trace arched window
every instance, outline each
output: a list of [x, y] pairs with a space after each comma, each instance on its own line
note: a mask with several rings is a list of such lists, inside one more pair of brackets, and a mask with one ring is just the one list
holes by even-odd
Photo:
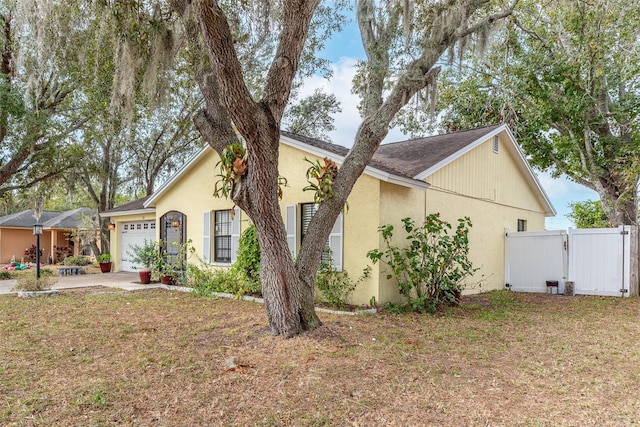
[[176, 262], [175, 258], [177, 254], [179, 246], [186, 242], [186, 236], [187, 226], [186, 222], [187, 217], [183, 213], [176, 211], [169, 211], [162, 216], [160, 220], [160, 238], [163, 244], [163, 248], [166, 252], [168, 258], [167, 261], [173, 264]]

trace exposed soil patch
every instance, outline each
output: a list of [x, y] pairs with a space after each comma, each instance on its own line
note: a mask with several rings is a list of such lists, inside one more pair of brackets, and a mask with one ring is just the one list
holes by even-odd
[[640, 361], [639, 300], [516, 294], [503, 292], [464, 297], [461, 306], [433, 315], [396, 315], [388, 313], [355, 317], [320, 314], [324, 326], [289, 340], [268, 336], [264, 306], [244, 301], [203, 298], [184, 293], [153, 290], [129, 293], [105, 288], [65, 291], [57, 297], [42, 299], [19, 299], [12, 295], [0, 297], [0, 426], [134, 425], [139, 426], [235, 425], [244, 426], [310, 426], [333, 425], [534, 426], [635, 425], [640, 422], [639, 376], [636, 369]]

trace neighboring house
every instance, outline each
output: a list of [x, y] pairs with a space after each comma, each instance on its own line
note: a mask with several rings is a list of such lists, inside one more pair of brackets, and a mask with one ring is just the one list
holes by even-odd
[[[79, 239], [74, 236], [76, 231], [85, 227], [86, 217], [97, 214], [96, 209], [84, 208], [80, 208], [63, 212], [43, 211], [38, 222], [43, 225], [43, 233], [40, 237], [40, 244], [42, 252], [41, 262], [46, 262], [50, 255], [54, 263], [62, 260], [56, 252], [56, 247], [65, 248], [63, 252], [68, 252], [77, 255], [83, 252]], [[31, 209], [20, 212], [0, 217], [0, 264], [6, 264], [13, 258], [19, 262], [24, 256], [25, 250], [35, 244], [36, 238], [33, 234], [33, 225], [37, 223]]]
[[[498, 125], [473, 130], [382, 145], [354, 187], [348, 199], [349, 210], [338, 218], [328, 241], [335, 267], [346, 270], [356, 278], [370, 262], [365, 253], [383, 244], [377, 227], [393, 223], [400, 243], [401, 218], [410, 217], [418, 221], [430, 213], [439, 212], [443, 218], [453, 223], [460, 217], [469, 216], [474, 224], [470, 232], [470, 256], [478, 270], [470, 283], [482, 282], [482, 289], [501, 289], [504, 283], [504, 230], [544, 230], [545, 217], [555, 215], [553, 207], [506, 125]], [[234, 263], [240, 232], [248, 227], [250, 219], [238, 209], [235, 215], [231, 215], [232, 202], [212, 195], [218, 169], [216, 165], [219, 158], [213, 149], [206, 146], [152, 196], [103, 213], [116, 225], [111, 236], [113, 258], [116, 270], [129, 270], [134, 267], [126, 256], [129, 245], [155, 239], [183, 242], [191, 238], [197, 254], [206, 264], [223, 267]], [[314, 210], [313, 193], [301, 190], [307, 185], [305, 173], [309, 166], [305, 158], [313, 161], [327, 157], [340, 164], [348, 152], [347, 148], [282, 131], [279, 172], [289, 183], [283, 190], [281, 208], [290, 247], [295, 256]], [[354, 303], [366, 304], [374, 296], [378, 302], [396, 301], [399, 297], [395, 284], [386, 280], [385, 265], [375, 264], [370, 277], [361, 283], [352, 298]]]

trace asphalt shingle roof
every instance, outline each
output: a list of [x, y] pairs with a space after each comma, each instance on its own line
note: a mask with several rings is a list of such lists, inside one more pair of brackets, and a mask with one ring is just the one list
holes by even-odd
[[106, 215], [110, 213], [125, 212], [139, 210], [146, 209], [144, 204], [150, 196], [146, 196], [146, 197], [135, 200], [122, 205], [103, 212], [104, 217], [109, 215]]
[[495, 125], [486, 127], [440, 135], [380, 145], [374, 156], [374, 160], [392, 165], [412, 177], [416, 176], [450, 156], [498, 128], [502, 125]]
[[[299, 141], [303, 143], [335, 154], [344, 157], [349, 153], [350, 149], [339, 145], [308, 137], [292, 133], [285, 131], [281, 131], [281, 134], [295, 140]], [[393, 164], [388, 162], [381, 158], [376, 158], [375, 156], [368, 164], [369, 166], [387, 173], [411, 179], [415, 175], [409, 175], [404, 171], [399, 169]]]
[[[51, 211], [42, 211], [39, 221], [45, 229], [50, 229], [54, 228], [61, 229], [74, 229], [81, 228], [82, 222], [85, 216], [90, 215], [94, 215], [98, 212], [94, 209], [86, 208], [80, 208], [63, 212]], [[0, 217], [0, 227], [31, 228], [36, 222], [32, 209], [24, 211]]]

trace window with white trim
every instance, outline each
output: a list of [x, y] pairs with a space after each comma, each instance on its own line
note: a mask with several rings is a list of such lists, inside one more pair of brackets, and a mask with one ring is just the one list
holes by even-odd
[[209, 263], [212, 261], [218, 263], [232, 263], [236, 262], [239, 243], [241, 225], [240, 221], [241, 217], [241, 212], [240, 208], [236, 207], [232, 210], [220, 210], [204, 212], [203, 217], [203, 261]]
[[231, 263], [231, 231], [232, 225], [231, 210], [219, 210], [214, 212], [214, 262], [220, 262]]
[[[311, 203], [300, 204], [300, 219], [299, 223], [296, 220], [297, 209], [297, 205], [291, 205], [286, 207], [286, 216], [287, 240], [291, 251], [294, 257], [297, 250], [297, 229], [299, 224], [300, 236], [300, 244], [308, 230], [309, 224], [319, 205]], [[332, 229], [322, 256], [322, 261], [327, 262], [331, 261], [332, 265], [339, 271], [342, 271], [343, 245], [343, 218], [342, 213], [340, 213]]]

